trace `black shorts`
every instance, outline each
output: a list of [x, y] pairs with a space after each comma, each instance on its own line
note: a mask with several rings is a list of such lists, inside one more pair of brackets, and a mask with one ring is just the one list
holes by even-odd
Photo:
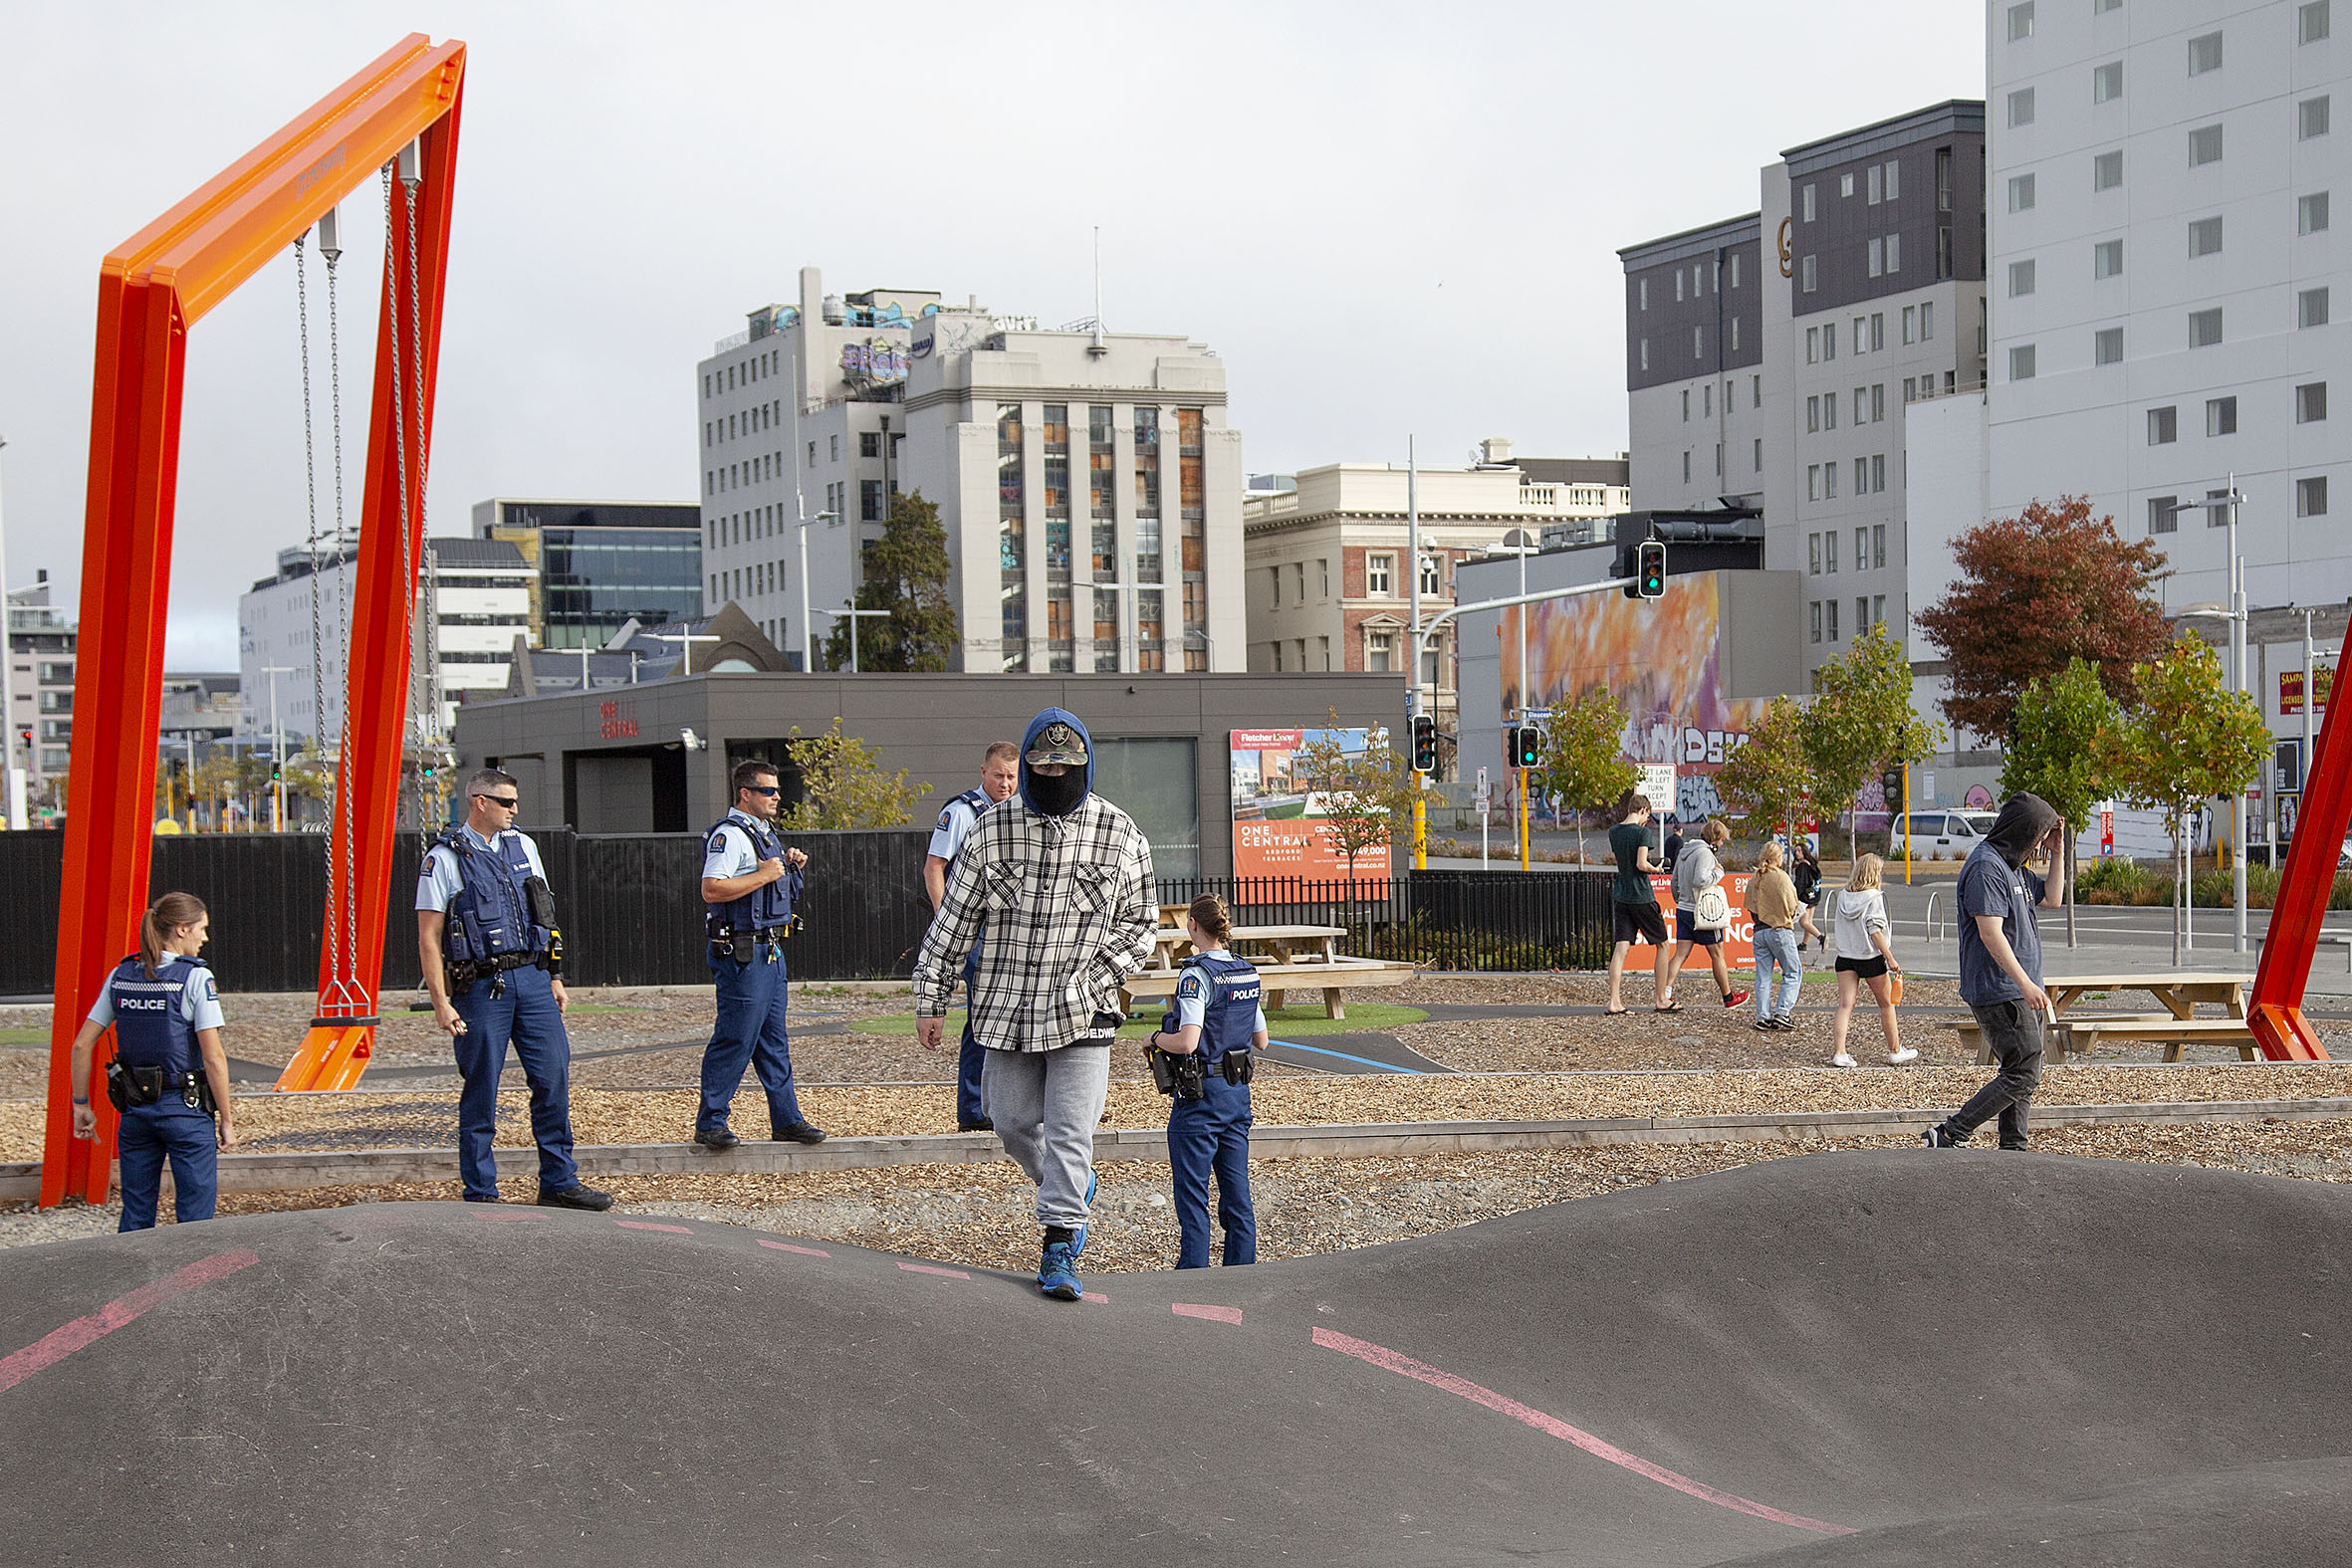
[[1621, 944], [1630, 944], [1644, 940], [1662, 948], [1668, 941], [1664, 920], [1658, 904], [1653, 902], [1635, 904], [1613, 901], [1614, 942]]
[[1888, 972], [1888, 960], [1882, 955], [1875, 955], [1866, 959], [1856, 959], [1840, 956], [1835, 960], [1834, 968], [1837, 973], [1852, 973], [1864, 980], [1885, 976]]
[[1697, 947], [1708, 947], [1718, 945], [1724, 940], [1724, 928], [1703, 928], [1696, 925], [1695, 911], [1678, 907], [1676, 913], [1677, 937], [1679, 941], [1688, 942]]

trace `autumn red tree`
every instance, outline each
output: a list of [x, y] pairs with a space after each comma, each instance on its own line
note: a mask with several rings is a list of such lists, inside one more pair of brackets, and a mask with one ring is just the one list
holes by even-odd
[[1991, 520], [1958, 536], [1953, 549], [1960, 575], [1942, 601], [1916, 614], [1917, 626], [1950, 663], [1950, 694], [1944, 706], [1955, 724], [1982, 737], [2006, 743], [2015, 702], [2031, 681], [2055, 679], [2075, 657], [2095, 665], [2109, 693], [2122, 702], [2131, 696], [2133, 666], [2161, 658], [2170, 638], [2155, 586], [2167, 560], [2149, 541], [2123, 541], [2109, 516], [2094, 519], [2086, 497], [2061, 496], [2053, 505], [2035, 501], [2017, 517]]

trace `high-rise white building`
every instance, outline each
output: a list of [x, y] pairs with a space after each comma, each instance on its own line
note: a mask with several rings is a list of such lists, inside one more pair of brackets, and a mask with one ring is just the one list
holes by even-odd
[[[894, 496], [917, 492], [941, 509], [959, 624], [958, 668], [970, 671], [1243, 670], [1246, 629], [1240, 594], [1243, 478], [1239, 434], [1225, 426], [1224, 366], [1212, 351], [1181, 336], [1101, 332], [1091, 321], [1056, 331], [923, 291], [878, 290], [829, 297], [816, 268], [802, 270], [799, 305], [765, 307], [698, 367], [707, 609], [737, 601], [782, 649], [816, 650], [857, 592], [866, 550], [881, 537]], [[1082, 507], [1074, 479], [1088, 479]]]
[[2033, 501], [2082, 494], [2128, 538], [2153, 538], [2173, 570], [2162, 591], [2171, 605], [2228, 598], [2227, 510], [2203, 505], [2235, 484], [2250, 605], [2339, 603], [2352, 593], [2352, 497], [2341, 484], [2352, 449], [2352, 409], [2330, 405], [2352, 395], [2352, 351], [2331, 319], [2337, 298], [2331, 195], [2341, 185], [2352, 203], [2352, 123], [2333, 129], [2334, 100], [2345, 99], [2351, 42], [2334, 38], [2330, 0], [2152, 4], [2114, 0], [1996, 0], [1989, 6], [1992, 375], [1985, 414], [1986, 506], [2006, 517]]
[[48, 571], [40, 569], [33, 585], [6, 590], [6, 643], [12, 666], [10, 728], [6, 741], [37, 801], [63, 808], [62, 784], [70, 763], [78, 638], [75, 620], [52, 602]]

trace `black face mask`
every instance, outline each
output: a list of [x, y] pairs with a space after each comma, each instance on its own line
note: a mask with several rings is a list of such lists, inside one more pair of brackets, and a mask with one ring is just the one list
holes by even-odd
[[1073, 768], [1058, 777], [1049, 777], [1032, 771], [1028, 781], [1030, 796], [1037, 809], [1046, 814], [1058, 817], [1067, 815], [1082, 803], [1088, 792], [1086, 773], [1082, 768]]

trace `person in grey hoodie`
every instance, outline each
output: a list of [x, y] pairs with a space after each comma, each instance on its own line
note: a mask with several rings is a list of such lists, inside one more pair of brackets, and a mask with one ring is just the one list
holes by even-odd
[[1717, 854], [1730, 840], [1730, 830], [1721, 820], [1710, 818], [1695, 837], [1685, 842], [1671, 869], [1676, 903], [1677, 947], [1667, 974], [1667, 995], [1657, 1010], [1680, 1010], [1672, 995], [1677, 978], [1697, 947], [1706, 947], [1717, 986], [1726, 1008], [1735, 1008], [1749, 999], [1749, 992], [1733, 990], [1723, 946], [1727, 928], [1701, 926], [1696, 917], [1700, 894], [1723, 883], [1726, 874]]
[[[2018, 793], [2006, 802], [1991, 830], [1965, 862], [1958, 887], [1960, 988], [1999, 1066], [1999, 1074], [1957, 1112], [1921, 1135], [1925, 1148], [1950, 1148], [1965, 1142], [1985, 1121], [1998, 1117], [1999, 1148], [2015, 1150], [2026, 1148], [2029, 1100], [2038, 1084], [2044, 1049], [2043, 1021], [2049, 1003], [2041, 981], [2041, 952], [2034, 910], [2059, 906], [2065, 890], [2061, 855], [2066, 827], [2056, 810], [2034, 793]], [[2051, 855], [2047, 880], [2026, 866], [2027, 858], [2044, 849]]]

